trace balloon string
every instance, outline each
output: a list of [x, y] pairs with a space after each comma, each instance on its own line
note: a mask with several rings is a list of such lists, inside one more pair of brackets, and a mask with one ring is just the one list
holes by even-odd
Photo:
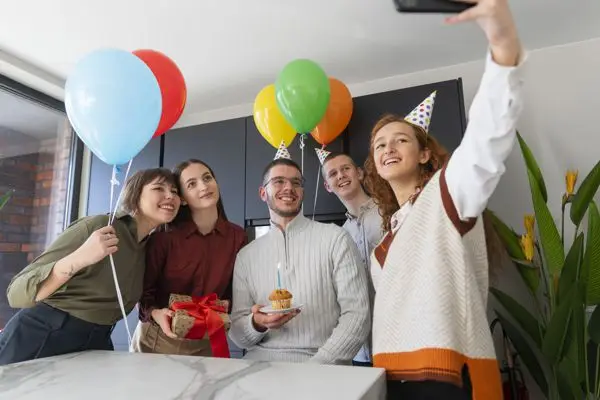
[[[316, 182], [315, 195], [313, 207], [313, 213], [312, 220], [314, 221], [316, 210], [317, 201], [319, 189], [319, 184], [320, 176], [322, 172], [322, 163], [321, 165], [317, 171], [317, 177]], [[321, 150], [325, 150], [325, 145], [322, 145]]]
[[[301, 134], [300, 137], [299, 146], [301, 150], [301, 173], [303, 177], [304, 175], [304, 155], [305, 141], [304, 143], [305, 138], [305, 134]], [[303, 199], [301, 207], [301, 208], [303, 212], [304, 201]]]
[[[111, 217], [109, 221], [109, 225], [110, 223], [111, 225], [114, 220], [116, 213], [116, 211], [120, 202], [122, 193], [123, 193], [123, 190], [121, 190], [118, 195], [114, 209], [111, 209]], [[129, 175], [130, 170], [132, 163], [133, 159], [129, 161], [126, 171], [124, 181], [126, 181]], [[113, 186], [111, 186], [111, 208], [112, 206], [112, 195], [113, 197], [112, 190]], [[116, 181], [114, 173], [114, 168], [113, 170], [113, 177], [114, 178], [118, 185], [118, 181]]]
[[[132, 337], [128, 323], [121, 291], [117, 276], [113, 255], [110, 253], [109, 258], [118, 301], [123, 318], [127, 334], [128, 342], [128, 347], [131, 347]], [[113, 209], [113, 203], [115, 186], [121, 185], [117, 179], [118, 166], [113, 166], [112, 177], [110, 181], [111, 186], [110, 193], [110, 201], [109, 220], [107, 225], [111, 225], [113, 223], [119, 204], [123, 190], [121, 188]], [[130, 171], [132, 161], [130, 159], [126, 172], [124, 181], [126, 181]]]
[[319, 188], [319, 182], [321, 173], [321, 169], [320, 167], [317, 171], [317, 175], [315, 193], [313, 208], [313, 212], [312, 219], [314, 221], [316, 210], [317, 201]]
[[299, 146], [301, 150], [301, 173], [304, 174], [304, 153], [305, 141], [305, 134], [301, 134], [300, 137]]

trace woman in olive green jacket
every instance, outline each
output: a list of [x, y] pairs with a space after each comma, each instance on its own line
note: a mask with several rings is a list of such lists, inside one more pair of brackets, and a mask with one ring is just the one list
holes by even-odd
[[128, 314], [141, 297], [145, 264], [145, 246], [148, 235], [160, 225], [170, 222], [176, 216], [180, 203], [174, 178], [171, 172], [165, 169], [150, 169], [138, 172], [129, 178], [123, 190], [121, 209], [110, 226], [108, 214], [82, 218], [71, 225], [38, 257], [28, 266], [13, 278], [7, 290], [8, 303], [13, 307], [23, 309], [10, 319], [0, 335], [0, 365], [86, 350], [112, 350], [111, 332], [114, 326], [122, 317], [109, 258], [112, 254], [125, 309]]

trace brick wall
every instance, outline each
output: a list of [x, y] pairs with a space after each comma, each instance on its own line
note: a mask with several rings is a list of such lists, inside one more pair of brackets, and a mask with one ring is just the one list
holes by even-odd
[[14, 275], [23, 269], [31, 260], [42, 252], [56, 237], [63, 229], [67, 191], [70, 142], [70, 135], [60, 135], [59, 139], [53, 138], [40, 141], [39, 152], [0, 159], [0, 195], [10, 189], [14, 189], [15, 193], [4, 208], [0, 212], [0, 329], [6, 322], [15, 311], [8, 306], [5, 296], [7, 286]]

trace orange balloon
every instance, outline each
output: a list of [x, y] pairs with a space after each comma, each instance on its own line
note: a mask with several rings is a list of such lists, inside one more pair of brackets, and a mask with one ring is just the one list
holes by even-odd
[[350, 92], [344, 83], [334, 78], [329, 78], [331, 95], [329, 104], [325, 115], [321, 121], [311, 133], [314, 139], [322, 145], [327, 145], [336, 139], [344, 130], [348, 125], [352, 116], [353, 106], [353, 100]]

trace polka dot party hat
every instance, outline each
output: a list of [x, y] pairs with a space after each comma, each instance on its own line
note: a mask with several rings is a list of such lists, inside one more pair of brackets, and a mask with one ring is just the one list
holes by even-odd
[[328, 155], [332, 153], [330, 152], [319, 148], [315, 148], [315, 150], [321, 165], [323, 165], [324, 162]]
[[286, 159], [290, 159], [291, 161], [291, 156], [286, 146], [284, 141], [282, 140], [280, 144], [274, 159], [279, 159], [281, 158]]
[[408, 115], [403, 119], [411, 124], [419, 126], [425, 130], [425, 132], [428, 132], [434, 106], [437, 91], [434, 91], [423, 101]]

